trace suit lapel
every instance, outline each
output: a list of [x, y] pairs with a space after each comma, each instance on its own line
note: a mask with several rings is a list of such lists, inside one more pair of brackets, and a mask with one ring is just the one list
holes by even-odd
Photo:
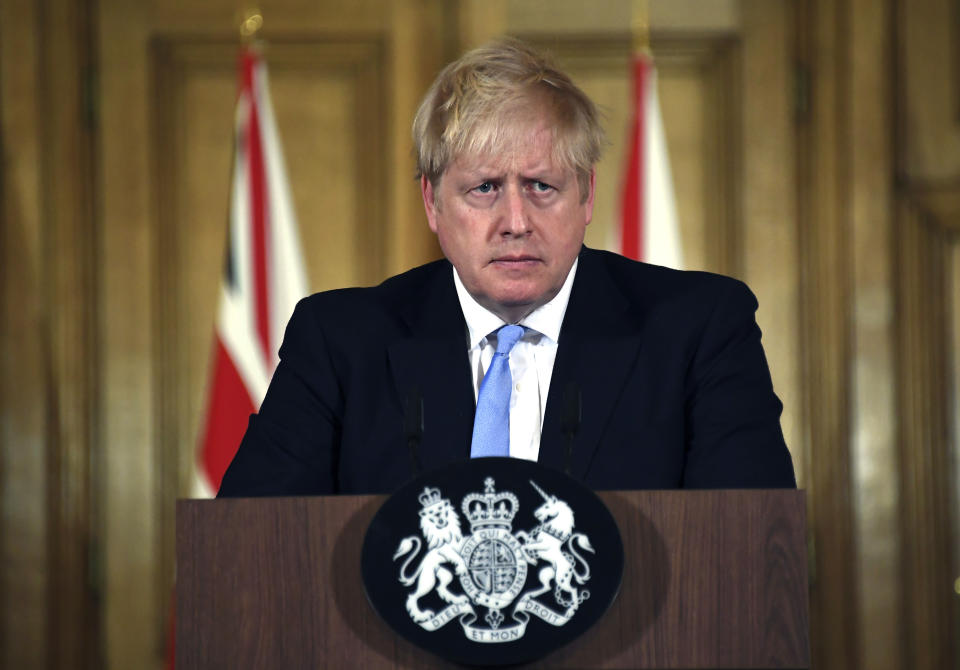
[[401, 307], [411, 335], [388, 346], [388, 355], [398, 398], [402, 407], [404, 399], [411, 390], [416, 389], [423, 397], [424, 417], [424, 431], [419, 453], [423, 469], [428, 470], [468, 456], [473, 424], [474, 402], [471, 373], [466, 348], [466, 327], [453, 283], [451, 266], [445, 261], [424, 291], [412, 296], [408, 303]]
[[597, 253], [586, 249], [582, 253], [563, 324], [549, 392], [540, 450], [539, 463], [562, 470], [566, 463], [566, 438], [560, 433], [564, 390], [571, 381], [581, 390], [582, 421], [573, 443], [572, 476], [581, 480], [585, 477], [612, 413], [635, 366], [642, 340], [642, 323], [604, 267]]

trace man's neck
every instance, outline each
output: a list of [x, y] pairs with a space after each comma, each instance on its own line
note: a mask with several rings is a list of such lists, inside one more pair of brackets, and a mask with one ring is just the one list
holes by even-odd
[[570, 269], [564, 283], [553, 298], [547, 302], [533, 309], [503, 310], [493, 310], [476, 300], [466, 289], [454, 267], [454, 281], [460, 305], [468, 327], [470, 342], [474, 344], [504, 323], [526, 325], [548, 336], [554, 341], [558, 341], [560, 328], [569, 300], [578, 264], [577, 258]]

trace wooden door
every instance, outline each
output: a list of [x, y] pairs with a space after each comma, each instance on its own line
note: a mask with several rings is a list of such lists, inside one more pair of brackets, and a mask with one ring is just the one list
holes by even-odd
[[[188, 496], [204, 401], [226, 231], [239, 37], [237, 3], [164, 0], [142, 3], [109, 0], [98, 4], [102, 183], [103, 443], [103, 498], [106, 660], [111, 668], [147, 667], [162, 657], [173, 577], [173, 502], [179, 496]], [[395, 271], [436, 256], [436, 248], [418, 210], [408, 128], [419, 95], [441, 63], [444, 50], [442, 3], [366, 1], [345, 3], [279, 0], [262, 3], [264, 52], [312, 290], [376, 283]]]

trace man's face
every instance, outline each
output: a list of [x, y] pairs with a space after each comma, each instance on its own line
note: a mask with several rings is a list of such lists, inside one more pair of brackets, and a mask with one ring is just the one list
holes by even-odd
[[513, 149], [508, 156], [462, 157], [450, 164], [435, 188], [425, 176], [420, 181], [429, 227], [437, 236], [444, 254], [455, 267], [466, 289], [479, 303], [508, 322], [514, 323], [553, 298], [562, 286], [583, 242], [586, 227], [592, 216], [595, 177], [591, 175], [588, 194], [582, 199], [575, 171], [558, 165], [552, 160], [552, 133], [545, 123], [537, 123], [524, 146]]

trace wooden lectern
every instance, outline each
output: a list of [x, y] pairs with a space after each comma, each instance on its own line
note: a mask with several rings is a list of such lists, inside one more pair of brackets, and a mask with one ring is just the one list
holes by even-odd
[[[604, 618], [579, 638], [528, 667], [553, 668], [809, 668], [808, 603], [804, 492], [791, 490], [733, 491], [632, 491], [599, 493], [619, 525], [627, 559], [620, 594]], [[385, 496], [333, 496], [329, 497], [240, 499], [207, 501], [183, 500], [177, 503], [176, 667], [180, 670], [224, 668], [408, 668], [457, 667], [405, 641], [384, 624], [366, 600], [360, 573], [360, 555], [365, 529]]]

